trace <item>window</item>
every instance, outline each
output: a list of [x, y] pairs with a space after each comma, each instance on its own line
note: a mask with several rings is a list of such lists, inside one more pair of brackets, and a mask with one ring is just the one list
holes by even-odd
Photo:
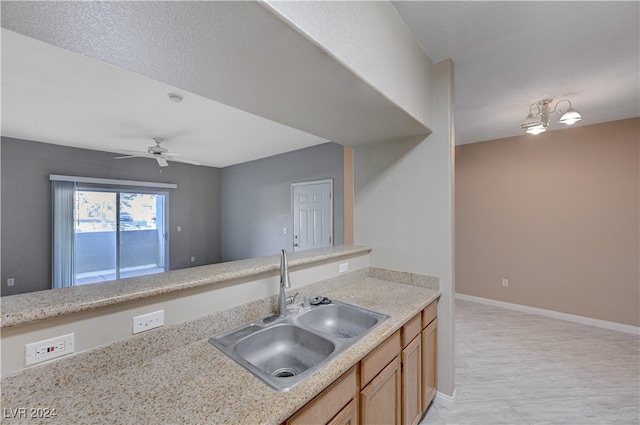
[[104, 180], [92, 179], [77, 179], [89, 181], [53, 181], [54, 244], [53, 249], [53, 287], [58, 288], [168, 271], [168, 247], [167, 228], [168, 192], [151, 188], [126, 187], [109, 184], [104, 184]]

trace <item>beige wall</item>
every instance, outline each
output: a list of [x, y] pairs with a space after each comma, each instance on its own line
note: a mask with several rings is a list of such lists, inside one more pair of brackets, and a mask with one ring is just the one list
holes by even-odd
[[[639, 169], [640, 119], [636, 118], [550, 132], [535, 136], [521, 136], [459, 146], [456, 151], [456, 289], [459, 293], [636, 326], [640, 325], [639, 240], [640, 173]], [[502, 287], [502, 278], [509, 279], [509, 287]]]

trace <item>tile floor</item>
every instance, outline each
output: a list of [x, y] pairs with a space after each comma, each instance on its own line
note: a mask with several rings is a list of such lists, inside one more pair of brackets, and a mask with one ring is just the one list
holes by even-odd
[[640, 336], [593, 327], [466, 301], [456, 300], [456, 380], [457, 398], [452, 409], [432, 404], [421, 423], [431, 425], [522, 425], [549, 425], [553, 424], [582, 425], [640, 425]]

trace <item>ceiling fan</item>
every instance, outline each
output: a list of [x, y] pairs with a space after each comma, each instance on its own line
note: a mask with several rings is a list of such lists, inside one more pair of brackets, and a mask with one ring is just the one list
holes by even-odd
[[149, 146], [146, 152], [141, 151], [123, 150], [117, 151], [127, 155], [125, 156], [115, 157], [115, 159], [124, 159], [140, 157], [156, 159], [160, 167], [168, 167], [168, 161], [180, 162], [195, 165], [201, 165], [201, 163], [196, 161], [180, 158], [180, 154], [176, 153], [170, 153], [167, 148], [165, 148], [160, 145], [163, 141], [163, 138], [156, 137], [152, 139], [156, 142], [156, 146]]

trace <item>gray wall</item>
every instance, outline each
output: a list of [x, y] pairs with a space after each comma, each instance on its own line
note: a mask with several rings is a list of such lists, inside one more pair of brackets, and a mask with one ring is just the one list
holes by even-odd
[[[176, 183], [178, 188], [170, 191], [170, 269], [176, 269], [219, 262], [220, 218], [219, 214], [220, 168], [187, 165], [173, 162], [161, 172], [155, 160], [141, 159], [113, 160], [115, 154], [2, 137], [1, 144], [1, 273], [2, 295], [50, 289], [51, 261], [51, 194], [49, 174], [77, 175], [93, 177]], [[6, 287], [6, 280], [11, 277], [15, 279], [15, 287]], [[196, 257], [195, 263], [190, 262], [191, 255]], [[182, 232], [176, 232], [177, 226], [181, 226]]]
[[[291, 183], [324, 179], [333, 179], [334, 195], [334, 245], [343, 244], [344, 154], [344, 147], [333, 142], [224, 168], [221, 175], [221, 245], [220, 249], [222, 262], [258, 256], [276, 255], [281, 249], [293, 250], [293, 241], [290, 190]], [[282, 230], [285, 226], [290, 231], [285, 235]]]
[[[324, 179], [334, 179], [334, 245], [343, 244], [343, 177], [344, 171], [343, 146], [329, 143], [220, 169], [176, 163], [160, 170], [154, 160], [142, 159], [113, 160], [115, 154], [10, 138], [1, 138], [1, 269], [0, 274], [1, 294], [5, 295], [49, 289], [51, 285], [51, 193], [49, 175], [54, 174], [160, 182], [176, 183], [178, 188], [170, 191], [170, 270], [239, 259], [277, 254], [280, 249], [292, 250], [292, 222], [290, 206], [290, 183]], [[15, 278], [15, 287], [6, 287], [7, 278]], [[282, 227], [290, 229], [287, 235], [282, 234]], [[190, 256], [196, 256], [196, 262], [190, 263]]]

